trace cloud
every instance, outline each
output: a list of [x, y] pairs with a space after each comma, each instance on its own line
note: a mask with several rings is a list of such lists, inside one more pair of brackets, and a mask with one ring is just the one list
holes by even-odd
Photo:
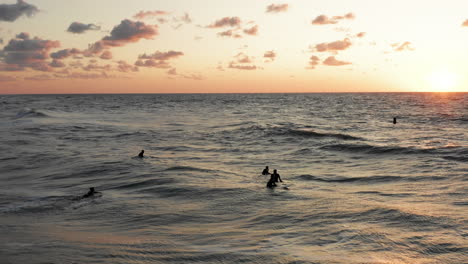
[[363, 38], [366, 34], [366, 32], [361, 32], [357, 34], [356, 37], [361, 38]]
[[99, 30], [102, 28], [94, 24], [86, 24], [78, 22], [74, 22], [72, 23], [71, 23], [67, 30], [67, 32], [78, 34], [81, 34], [89, 30]]
[[139, 55], [139, 59], [146, 59], [163, 60], [167, 60], [179, 57], [184, 55], [185, 54], [183, 52], [175, 51], [170, 50], [172, 51], [164, 52], [156, 51], [155, 53], [148, 55], [147, 54]]
[[406, 51], [413, 51], [414, 49], [411, 42], [406, 41], [406, 42], [399, 44], [401, 43], [395, 43], [390, 45], [394, 48], [394, 51], [399, 51], [397, 52]]
[[233, 27], [240, 26], [241, 22], [241, 19], [238, 17], [225, 17], [221, 19], [216, 21], [212, 24], [206, 27], [210, 28], [214, 28], [229, 27]]
[[66, 66], [63, 62], [56, 59], [55, 59], [48, 65], [54, 68], [59, 68], [66, 67]]
[[177, 75], [177, 71], [176, 68], [173, 68], [169, 70], [168, 69], [167, 74], [172, 75]]
[[263, 57], [266, 59], [267, 59], [268, 62], [271, 62], [275, 60], [277, 55], [276, 54], [274, 51], [266, 51]]
[[126, 62], [126, 61], [121, 60], [117, 62], [117, 70], [121, 72], [135, 72], [139, 71], [138, 67], [134, 65], [132, 65]]
[[90, 63], [82, 68], [85, 71], [110, 71], [112, 68], [110, 64], [103, 65], [99, 65], [95, 62], [97, 61], [90, 61]]
[[151, 39], [159, 34], [157, 25], [147, 25], [144, 23], [139, 21], [135, 22], [127, 19], [121, 21], [121, 23], [113, 28], [109, 36], [104, 37], [102, 40], [104, 47], [115, 47], [122, 46], [128, 43], [132, 43], [137, 42], [141, 39]]
[[105, 79], [110, 77], [104, 71], [100, 73], [90, 73], [76, 72], [70, 73], [65, 76], [61, 76], [61, 77], [73, 79]]
[[17, 0], [17, 4], [0, 4], [0, 21], [3, 21], [12, 22], [16, 20], [21, 16], [25, 15], [29, 17], [30, 17], [39, 12], [39, 10], [36, 6], [29, 4], [22, 0]]
[[468, 27], [468, 19], [464, 21], [461, 26], [464, 27]]
[[230, 62], [229, 66], [227, 67], [232, 69], [247, 70], [256, 70], [257, 68], [257, 66], [253, 65], [240, 65], [233, 63], [235, 62]]
[[329, 66], [340, 66], [352, 64], [350, 62], [342, 61], [337, 60], [334, 56], [331, 56], [329, 57], [323, 61], [323, 64]]
[[198, 74], [188, 74], [190, 75], [183, 74], [179, 74], [179, 76], [181, 76], [186, 79], [197, 80], [199, 81], [204, 79], [204, 77], [202, 75]]
[[144, 19], [149, 17], [150, 18], [158, 16], [164, 16], [170, 14], [169, 12], [159, 10], [156, 10], [152, 11], [141, 11], [135, 15], [134, 14], [133, 18], [138, 19]]
[[51, 49], [59, 47], [61, 43], [58, 41], [46, 40], [36, 37], [31, 39], [28, 33], [21, 33], [16, 36], [16, 38], [10, 40], [0, 53], [0, 57], [5, 63], [9, 65], [8, 67], [4, 67], [5, 70], [13, 70], [11, 69], [21, 70], [25, 68], [30, 68], [42, 71], [50, 71], [51, 68], [46, 61], [49, 57], [49, 53]]
[[242, 38], [242, 36], [234, 31], [232, 30], [228, 30], [221, 32], [217, 33], [218, 36], [223, 37], [241, 38]]
[[309, 62], [309, 67], [306, 69], [315, 69], [318, 64], [319, 66], [320, 60], [320, 58], [316, 56], [315, 57], [314, 55], [310, 57]]
[[315, 46], [315, 50], [319, 52], [336, 52], [342, 50], [344, 50], [348, 48], [352, 45], [351, 41], [347, 38], [346, 39], [332, 42], [328, 43], [322, 43], [318, 44]]
[[356, 16], [352, 13], [349, 13], [343, 16], [334, 16], [331, 18], [323, 14], [316, 17], [311, 23], [314, 25], [319, 25], [336, 24], [340, 21], [338, 20], [350, 19], [354, 19], [355, 17]]
[[248, 35], [256, 36], [258, 33], [258, 25], [256, 25], [248, 29], [244, 29], [243, 32]]
[[111, 52], [108, 50], [105, 51], [101, 54], [99, 58], [103, 59], [104, 60], [109, 60], [113, 58], [111, 57], [113, 57]]
[[276, 4], [272, 4], [268, 6], [267, 7], [266, 12], [269, 13], [274, 13], [285, 12], [287, 11], [289, 7], [288, 4], [280, 4], [274, 5]]
[[172, 59], [174, 59], [184, 55], [184, 52], [174, 51], [163, 52], [157, 51], [154, 53], [149, 55], [145, 54], [139, 55], [138, 59], [135, 63], [136, 66], [145, 67], [160, 68], [164, 69], [168, 68], [172, 68], [168, 61]]
[[75, 48], [71, 48], [73, 49], [66, 49], [60, 50], [56, 52], [54, 52], [50, 54], [50, 57], [54, 59], [64, 59], [74, 55], [77, 55], [82, 53], [81, 51]]
[[245, 64], [253, 63], [253, 59], [247, 55], [241, 52], [234, 56], [234, 58], [235, 60], [230, 62], [228, 66], [228, 68], [234, 69], [245, 70], [254, 70], [258, 69], [258, 67], [254, 65], [247, 65]]

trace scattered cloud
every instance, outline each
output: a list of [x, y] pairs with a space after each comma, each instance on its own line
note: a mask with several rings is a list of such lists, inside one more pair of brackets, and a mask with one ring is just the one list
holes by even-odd
[[109, 36], [104, 37], [102, 40], [104, 45], [112, 47], [122, 46], [128, 43], [132, 43], [137, 42], [141, 39], [151, 39], [159, 34], [157, 25], [146, 25], [145, 23], [137, 21], [137, 22], [126, 19], [121, 21], [121, 23], [113, 28]]
[[185, 13], [183, 16], [179, 17], [175, 17], [174, 20], [176, 22], [183, 22], [187, 24], [188, 24], [192, 23], [192, 19], [188, 13]]
[[61, 61], [56, 59], [52, 59], [54, 60], [48, 65], [54, 68], [62, 68], [67, 66]]
[[103, 59], [104, 60], [109, 60], [113, 58], [111, 57], [113, 57], [111, 52], [109, 50], [105, 50], [100, 56], [99, 58]]
[[273, 13], [286, 12], [288, 10], [289, 6], [288, 4], [272, 4], [268, 6], [267, 7], [266, 12], [269, 13]]
[[367, 32], [361, 32], [357, 34], [356, 37], [361, 38], [365, 37], [366, 33]]
[[246, 65], [252, 63], [253, 63], [253, 58], [252, 58], [242, 52], [234, 56], [234, 58], [235, 60], [230, 62], [228, 66], [228, 68], [234, 69], [245, 70], [254, 70], [258, 69], [258, 67], [254, 65]]
[[240, 26], [241, 22], [241, 19], [238, 17], [225, 17], [221, 19], [216, 21], [207, 27], [210, 28], [214, 28], [231, 27], [236, 27]]
[[126, 62], [126, 61], [121, 60], [117, 62], [117, 70], [121, 72], [135, 72], [139, 71], [138, 67], [134, 65], [132, 65]]
[[318, 44], [315, 46], [315, 50], [319, 52], [335, 52], [347, 49], [348, 48], [352, 45], [351, 40], [347, 38], [343, 40], [340, 40], [328, 43], [322, 43]]
[[329, 57], [323, 61], [323, 64], [329, 66], [337, 66], [350, 65], [351, 63], [349, 62], [337, 60], [334, 56], [331, 56]]
[[340, 20], [349, 19], [354, 19], [355, 17], [356, 16], [352, 13], [349, 13], [343, 16], [335, 16], [331, 17], [331, 18], [323, 14], [316, 17], [311, 23], [314, 25], [320, 25], [337, 24]]
[[275, 60], [277, 55], [274, 51], [267, 51], [263, 54], [265, 55], [263, 56], [266, 60], [266, 62], [271, 62]]
[[50, 50], [59, 47], [61, 43], [58, 41], [46, 40], [36, 37], [31, 39], [28, 33], [20, 33], [6, 45], [0, 53], [0, 57], [8, 66], [3, 68], [6, 70], [24, 70], [24, 68], [30, 68], [41, 71], [50, 71], [51, 68], [46, 61], [48, 60]]
[[391, 45], [394, 50], [395, 51], [399, 52], [404, 51], [413, 51], [414, 49], [411, 42], [405, 41], [407, 42], [401, 43], [397, 43], [391, 44]]
[[319, 66], [320, 60], [320, 58], [316, 56], [315, 57], [314, 55], [310, 57], [309, 62], [309, 67], [306, 69], [315, 69], [318, 64]]
[[71, 48], [73, 49], [66, 49], [60, 50], [56, 52], [51, 53], [50, 56], [51, 58], [56, 59], [63, 59], [67, 58], [71, 56], [77, 55], [82, 53], [81, 51], [75, 48]]
[[167, 74], [172, 75], [177, 75], [177, 71], [176, 68], [173, 68], [169, 70], [168, 69]]
[[464, 27], [468, 27], [468, 19], [464, 21], [461, 26]]
[[39, 12], [39, 10], [36, 6], [29, 4], [22, 0], [17, 0], [17, 4], [0, 4], [0, 21], [3, 21], [12, 22], [16, 20], [20, 17], [24, 15], [30, 17]]
[[152, 18], [158, 16], [163, 16], [168, 15], [171, 13], [164, 11], [159, 10], [156, 10], [152, 11], [141, 11], [134, 15], [133, 18], [138, 19]]
[[145, 54], [139, 55], [138, 59], [135, 63], [136, 66], [144, 67], [161, 68], [165, 69], [166, 68], [171, 68], [171, 66], [168, 61], [172, 59], [174, 59], [184, 55], [184, 52], [174, 51], [163, 52], [157, 51], [154, 53], [149, 55]]
[[236, 33], [236, 31], [229, 29], [231, 30], [227, 30], [222, 32], [217, 33], [218, 36], [223, 37], [241, 38], [243, 37], [240, 34]]
[[94, 24], [86, 24], [78, 22], [75, 22], [71, 23], [67, 30], [67, 32], [73, 33], [76, 34], [81, 34], [89, 30], [100, 30], [101, 28], [101, 27]]
[[243, 32], [248, 35], [255, 36], [258, 34], [258, 25], [256, 25], [252, 27], [247, 29], [244, 29]]

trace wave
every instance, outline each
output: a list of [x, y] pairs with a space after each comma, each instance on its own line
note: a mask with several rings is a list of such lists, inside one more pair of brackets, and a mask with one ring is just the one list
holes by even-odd
[[199, 168], [187, 166], [174, 166], [176, 167], [171, 167], [164, 170], [167, 171], [190, 171], [207, 172], [215, 172], [214, 170]]
[[49, 117], [48, 115], [42, 112], [38, 111], [34, 109], [29, 108], [25, 108], [16, 114], [15, 119], [17, 119], [29, 117], [36, 117], [38, 118]]
[[422, 154], [433, 153], [439, 150], [447, 148], [432, 148], [420, 149], [412, 147], [385, 146], [376, 146], [364, 144], [333, 144], [331, 145], [325, 145], [320, 148], [324, 150], [339, 151], [358, 153], [376, 154]]
[[381, 176], [359, 177], [346, 177], [328, 178], [324, 178], [311, 175], [300, 175], [295, 177], [295, 178], [306, 181], [315, 181], [333, 183], [357, 183], [374, 184], [391, 182], [402, 181], [410, 182], [429, 181], [445, 180], [445, 177], [437, 176], [426, 177], [422, 176], [409, 177], [397, 176]]
[[339, 139], [346, 140], [362, 140], [362, 138], [353, 136], [347, 134], [335, 133], [321, 133], [313, 131], [308, 130], [292, 129], [288, 129], [285, 134], [286, 135], [298, 136], [305, 137], [319, 138], [326, 137]]

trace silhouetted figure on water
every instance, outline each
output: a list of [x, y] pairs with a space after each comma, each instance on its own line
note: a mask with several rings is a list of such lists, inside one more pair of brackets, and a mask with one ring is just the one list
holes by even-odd
[[96, 192], [94, 187], [91, 187], [87, 194], [83, 195], [82, 198], [88, 198], [94, 196], [96, 194], [101, 194], [100, 192]]
[[274, 181], [277, 182], [282, 182], [280, 175], [278, 174], [276, 169], [274, 169], [274, 171], [272, 175], [273, 178], [274, 176]]
[[269, 172], [269, 168], [267, 165], [263, 171], [262, 170], [262, 175], [269, 175], [270, 173]]
[[269, 188], [277, 187], [276, 182], [282, 182], [280, 175], [278, 174], [276, 168], [273, 173], [272, 175], [271, 173], [270, 179], [267, 184], [268, 189]]
[[138, 154], [138, 157], [143, 158], [144, 156], [144, 150], [140, 150], [142, 151]]
[[393, 124], [397, 124], [397, 118], [395, 116], [393, 119]]
[[277, 186], [275, 182], [275, 176], [272, 175], [274, 174], [271, 174], [270, 179], [267, 184], [266, 187], [271, 188], [275, 187]]

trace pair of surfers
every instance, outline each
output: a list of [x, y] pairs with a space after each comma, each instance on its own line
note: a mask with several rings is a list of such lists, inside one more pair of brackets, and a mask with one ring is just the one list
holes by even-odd
[[276, 169], [275, 168], [272, 174], [269, 173], [269, 169], [267, 165], [266, 168], [263, 170], [262, 175], [270, 175], [270, 179], [265, 187], [272, 188], [277, 186], [276, 183], [279, 182], [283, 182], [281, 179], [280, 175], [278, 174]]

